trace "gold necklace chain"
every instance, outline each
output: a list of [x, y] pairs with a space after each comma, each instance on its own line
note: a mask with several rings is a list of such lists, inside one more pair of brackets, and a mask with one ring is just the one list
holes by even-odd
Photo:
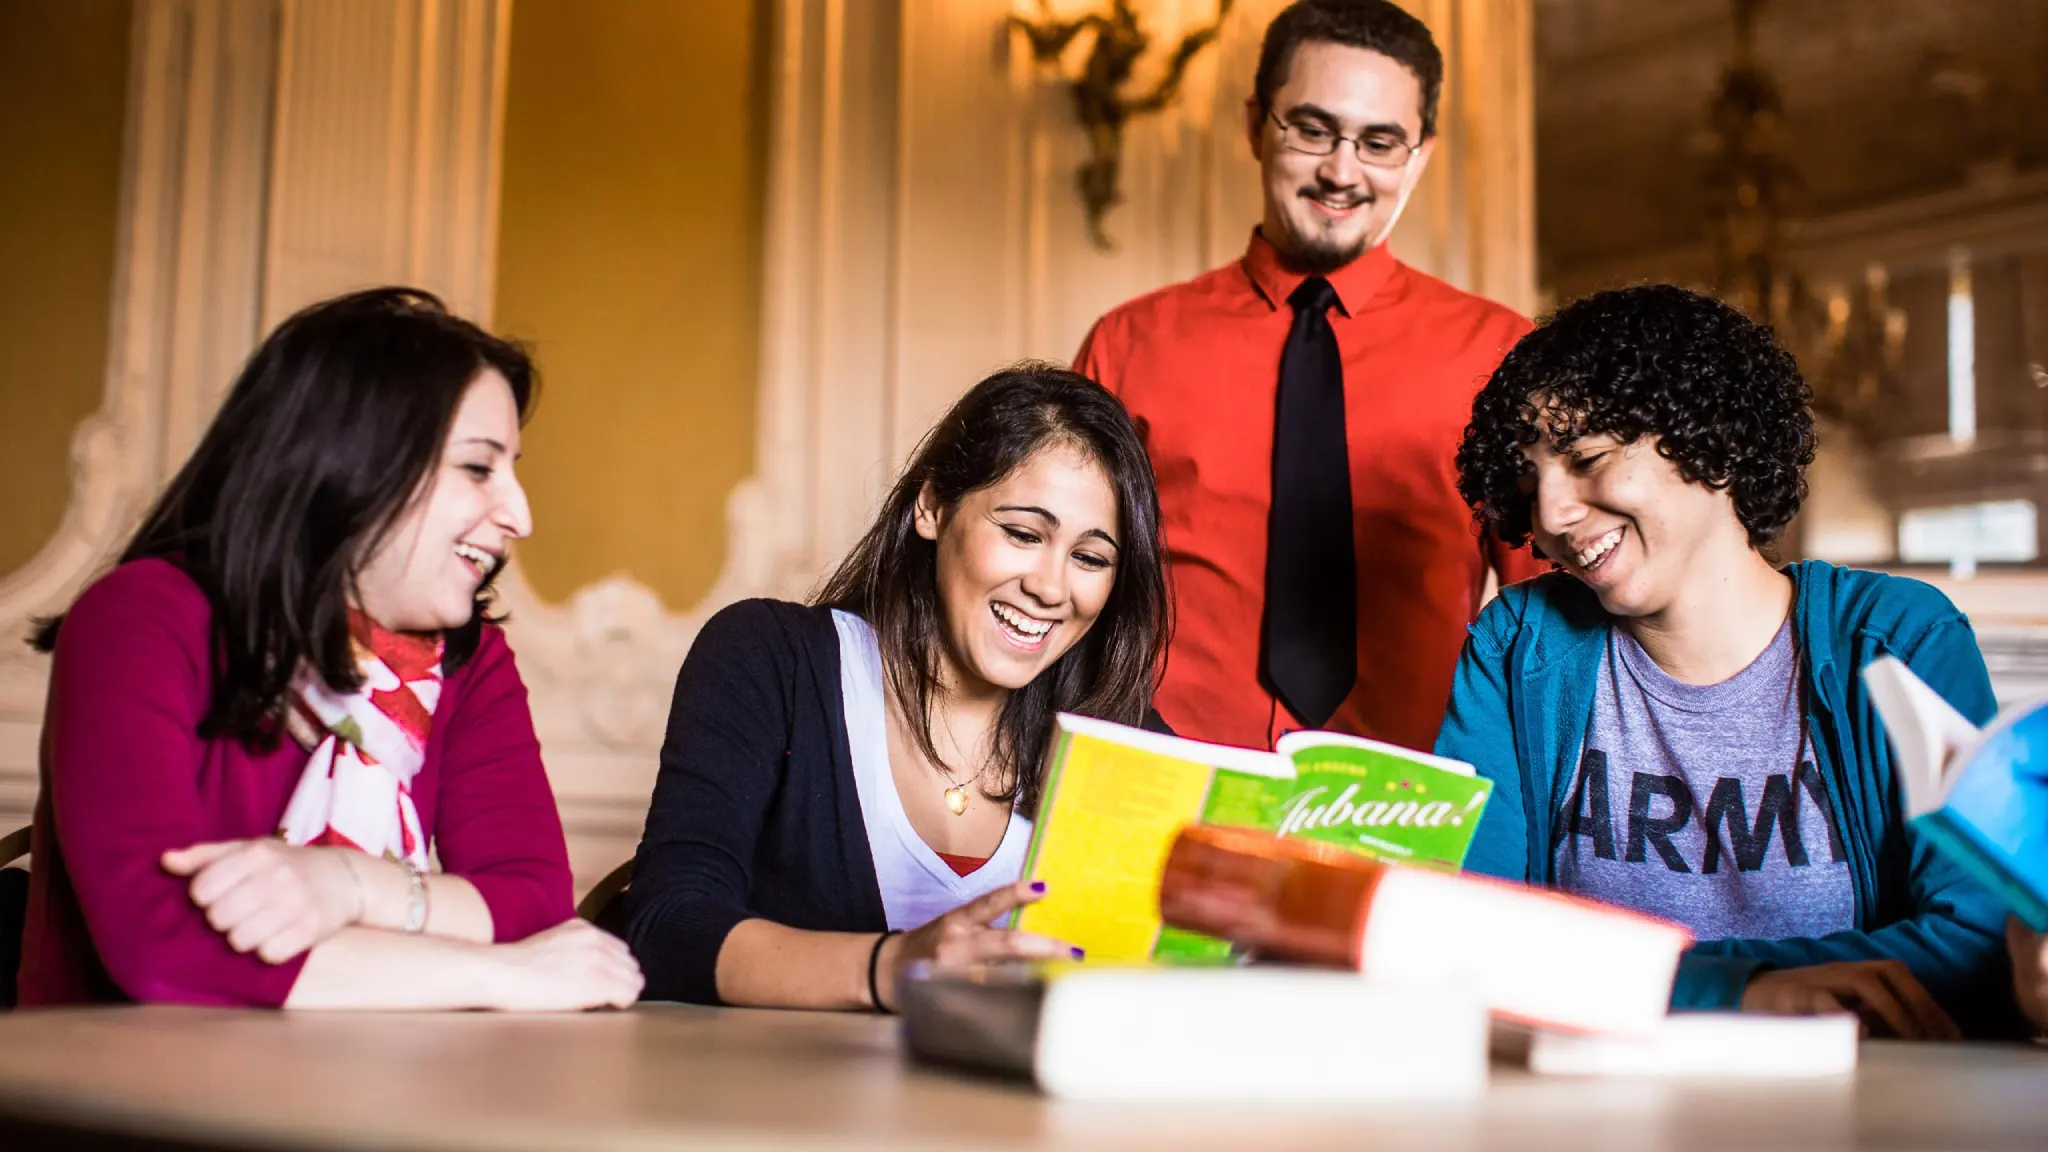
[[[972, 785], [978, 784], [986, 768], [986, 761], [965, 781], [959, 781], [941, 760], [934, 759], [933, 766], [948, 784], [943, 793], [947, 808], [955, 816], [965, 815], [969, 805], [968, 789]], [[949, 728], [947, 732], [949, 743], [953, 743], [955, 752], [960, 751]]]
[[[986, 770], [987, 760], [966, 781], [960, 781], [937, 754], [936, 740], [930, 758], [924, 757], [922, 746], [914, 739], [910, 739], [910, 747], [922, 758], [926, 758], [932, 769], [941, 776], [946, 785], [942, 791], [947, 809], [955, 816], [963, 816], [967, 811], [970, 803], [969, 788], [979, 782]], [[892, 710], [902, 716], [906, 737], [910, 736], [908, 729], [909, 717], [891, 697]], [[949, 727], [945, 732], [956, 753], [960, 751]]]

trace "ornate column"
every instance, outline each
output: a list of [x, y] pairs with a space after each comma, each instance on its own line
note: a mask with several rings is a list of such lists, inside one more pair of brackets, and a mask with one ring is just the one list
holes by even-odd
[[71, 450], [71, 496], [57, 533], [25, 568], [0, 576], [0, 828], [27, 822], [37, 785], [37, 743], [48, 672], [48, 659], [30, 653], [24, 644], [32, 619], [62, 610], [115, 552], [162, 483], [181, 464], [257, 333], [261, 235], [250, 222], [262, 219], [278, 7], [267, 0], [159, 0], [135, 6], [118, 242], [104, 401], [77, 430]]
[[305, 304], [343, 291], [384, 283], [407, 283], [435, 291], [459, 314], [487, 321], [491, 301], [502, 112], [510, 13], [510, 0], [282, 0], [277, 52], [276, 103], [267, 217], [264, 223], [262, 324], [266, 329]]
[[1400, 0], [1430, 27], [1446, 59], [1435, 155], [1391, 241], [1403, 261], [1529, 315], [1536, 307], [1534, 188], [1533, 14], [1531, 0]]
[[297, 307], [333, 292], [376, 283], [411, 282], [436, 291], [467, 315], [484, 316], [490, 296], [508, 0], [151, 0], [135, 9], [119, 241], [105, 402], [79, 429], [73, 447], [73, 492], [58, 534], [27, 567], [0, 580], [0, 825], [25, 819], [33, 798], [47, 663], [20, 643], [34, 617], [61, 610], [110, 559], [150, 500], [188, 454], [260, 333]]

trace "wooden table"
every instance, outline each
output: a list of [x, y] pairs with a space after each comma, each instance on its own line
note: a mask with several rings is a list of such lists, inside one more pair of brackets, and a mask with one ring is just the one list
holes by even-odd
[[1045, 1099], [1027, 1087], [907, 1065], [892, 1020], [861, 1016], [657, 1006], [625, 1012], [549, 1017], [486, 1015], [330, 1015], [166, 1008], [123, 1008], [19, 1013], [0, 1017], [0, 1147], [64, 1146], [90, 1132], [106, 1147], [171, 1145], [317, 1149], [668, 1149], [706, 1144], [752, 1148], [1424, 1148], [1756, 1152], [1769, 1148], [2048, 1148], [2048, 1048], [1867, 1044], [1855, 1078], [1812, 1082], [1667, 1082], [1622, 1079], [1556, 1080], [1499, 1069], [1485, 1099], [1467, 1104], [1310, 1110], [1079, 1105]]

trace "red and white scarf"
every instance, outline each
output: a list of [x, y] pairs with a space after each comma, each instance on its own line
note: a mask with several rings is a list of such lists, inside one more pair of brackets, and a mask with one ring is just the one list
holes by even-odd
[[426, 869], [429, 849], [411, 793], [411, 783], [422, 766], [433, 714], [442, 690], [442, 637], [393, 632], [353, 609], [350, 614], [351, 646], [361, 672], [362, 686], [352, 694], [333, 691], [314, 666], [303, 664], [292, 682], [286, 716], [291, 735], [312, 753], [280, 822], [279, 836], [291, 845], [345, 846]]

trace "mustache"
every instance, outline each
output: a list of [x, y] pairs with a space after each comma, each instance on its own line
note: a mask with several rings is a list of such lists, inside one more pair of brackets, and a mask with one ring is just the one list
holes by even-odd
[[1359, 185], [1341, 186], [1318, 180], [1298, 188], [1298, 196], [1349, 202], [1356, 205], [1364, 205], [1376, 202], [1377, 196], [1369, 186]]

